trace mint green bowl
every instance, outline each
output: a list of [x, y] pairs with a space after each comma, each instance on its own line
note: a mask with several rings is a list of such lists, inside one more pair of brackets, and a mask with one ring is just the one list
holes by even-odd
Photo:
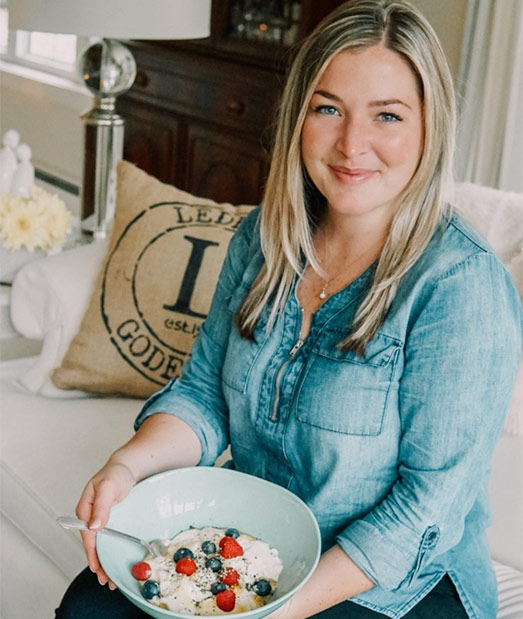
[[[302, 500], [282, 487], [255, 477], [227, 469], [212, 467], [194, 467], [170, 471], [153, 476], [137, 484], [123, 501], [112, 508], [108, 526], [146, 540], [151, 540], [166, 537], [171, 538], [181, 531], [193, 526], [198, 528], [209, 526], [224, 528], [233, 527], [260, 539], [277, 549], [283, 564], [283, 569], [274, 594], [269, 603], [259, 609], [238, 613], [229, 613], [234, 617], [251, 619], [265, 617], [286, 602], [308, 580], [319, 560], [321, 543], [319, 528], [314, 516]], [[137, 582], [131, 575], [132, 565], [143, 559], [144, 553], [139, 545], [117, 538], [98, 534], [97, 539], [98, 555], [104, 570], [125, 596], [147, 614], [158, 619], [187, 617], [188, 615], [162, 609], [151, 604], [142, 597]]]

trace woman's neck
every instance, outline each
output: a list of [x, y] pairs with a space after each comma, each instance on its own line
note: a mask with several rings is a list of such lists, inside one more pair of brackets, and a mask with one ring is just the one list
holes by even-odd
[[347, 265], [353, 262], [358, 262], [362, 260], [370, 266], [380, 255], [389, 233], [390, 221], [385, 221], [377, 217], [370, 217], [368, 213], [364, 216], [341, 216], [336, 213], [332, 214], [327, 212], [314, 237], [314, 244], [317, 256], [323, 269], [328, 272], [335, 265]]

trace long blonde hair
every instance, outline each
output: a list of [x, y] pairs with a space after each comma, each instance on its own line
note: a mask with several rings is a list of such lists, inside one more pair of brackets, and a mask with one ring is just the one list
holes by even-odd
[[348, 336], [340, 343], [340, 347], [364, 355], [366, 345], [376, 334], [387, 315], [401, 279], [423, 252], [444, 216], [448, 194], [451, 187], [455, 128], [455, 102], [452, 80], [446, 59], [434, 30], [420, 12], [404, 0], [350, 0], [328, 15], [302, 44], [293, 62], [280, 104], [271, 166], [266, 187], [260, 223], [261, 245], [265, 261], [237, 315], [238, 326], [243, 337], [251, 337], [261, 312], [266, 304], [273, 303], [267, 327], [269, 329], [283, 309], [296, 277], [308, 261], [317, 272], [322, 273], [314, 251], [313, 233], [322, 209], [322, 197], [312, 184], [303, 166], [301, 154], [301, 132], [310, 100], [317, 84], [331, 59], [342, 50], [382, 45], [396, 52], [408, 61], [417, 79], [422, 101], [424, 122], [424, 147], [418, 166], [410, 181], [397, 198], [397, 205], [388, 236], [380, 256], [370, 288], [359, 306], [352, 325], [348, 325]]

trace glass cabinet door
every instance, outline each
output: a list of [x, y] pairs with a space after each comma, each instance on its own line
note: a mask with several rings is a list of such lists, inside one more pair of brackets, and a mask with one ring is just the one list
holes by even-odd
[[295, 0], [230, 0], [228, 9], [229, 13], [226, 36], [233, 38], [256, 42], [264, 42], [280, 46], [288, 46], [293, 44], [298, 40], [300, 33], [300, 24], [302, 16], [303, 2]]

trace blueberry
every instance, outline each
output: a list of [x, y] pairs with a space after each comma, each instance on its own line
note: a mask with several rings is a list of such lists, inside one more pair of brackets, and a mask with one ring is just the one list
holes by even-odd
[[270, 594], [272, 590], [271, 585], [269, 581], [265, 579], [260, 579], [254, 583], [253, 588], [254, 592], [260, 596], [266, 596]]
[[229, 528], [225, 531], [225, 535], [236, 539], [239, 535], [239, 531], [235, 528]]
[[218, 572], [221, 568], [222, 566], [222, 562], [217, 558], [214, 557], [207, 559], [204, 566], [210, 569], [214, 572]]
[[213, 554], [216, 553], [216, 546], [214, 542], [207, 540], [202, 543], [201, 547], [203, 552], [207, 555]]
[[158, 582], [151, 580], [147, 580], [143, 585], [141, 589], [141, 594], [142, 592], [143, 597], [149, 600], [160, 594], [160, 588]]
[[221, 592], [226, 590], [227, 588], [225, 584], [219, 581], [214, 583], [211, 586], [211, 594], [216, 595]]
[[195, 557], [194, 556], [193, 552], [189, 549], [185, 547], [182, 547], [177, 550], [174, 555], [174, 561], [177, 562], [182, 558], [186, 557], [191, 559]]

